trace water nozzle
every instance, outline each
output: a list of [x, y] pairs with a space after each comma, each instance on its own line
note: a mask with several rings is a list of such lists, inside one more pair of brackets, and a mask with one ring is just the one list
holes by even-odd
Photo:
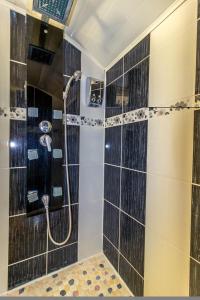
[[42, 201], [46, 210], [47, 209], [49, 208], [49, 195], [46, 194], [42, 196]]

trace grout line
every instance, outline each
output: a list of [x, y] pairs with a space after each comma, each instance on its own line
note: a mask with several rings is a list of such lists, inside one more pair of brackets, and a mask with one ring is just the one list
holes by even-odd
[[122, 278], [119, 273], [114, 267], [104, 253], [103, 254], [104, 256], [109, 265], [112, 269], [114, 273], [115, 273], [117, 277], [119, 277], [121, 281], [126, 288], [129, 292], [132, 297], [134, 297], [134, 295], [130, 289], [127, 285], [126, 283]]
[[192, 185], [200, 187], [200, 184], [194, 183], [192, 181]]
[[[71, 206], [75, 206], [80, 204], [78, 202], [76, 203], [72, 203]], [[64, 209], [64, 207], [68, 207], [70, 205], [68, 204], [62, 206]]]
[[12, 218], [22, 216], [27, 214], [25, 213], [20, 213], [22, 214], [10, 215], [9, 218]]
[[112, 242], [107, 238], [105, 234], [104, 235], [104, 236], [107, 240], [115, 249], [115, 250], [119, 252], [119, 253], [126, 261], [135, 271], [144, 281], [144, 278], [136, 269], [126, 258], [127, 257], [123, 257], [125, 256], [115, 247], [117, 246], [114, 246]]
[[27, 166], [24, 166], [20, 167], [11, 167], [7, 169], [12, 169], [10, 170], [15, 169], [27, 169]]
[[135, 218], [130, 215], [123, 210], [112, 203], [106, 199], [104, 199], [106, 202], [114, 207], [124, 214], [127, 215], [127, 216], [135, 221], [145, 228], [145, 225], [139, 221]]
[[50, 250], [47, 251], [47, 254], [53, 252], [64, 248], [70, 246], [77, 244], [78, 244], [78, 241], [68, 244], [64, 245], [65, 246], [58, 247], [54, 249]]
[[194, 260], [196, 263], [200, 264], [200, 261], [197, 260], [191, 256], [190, 255], [190, 259]]
[[143, 171], [138, 170], [125, 167], [111, 164], [107, 163], [103, 163], [106, 165], [114, 167], [121, 168], [123, 169], [132, 171], [141, 173], [146, 174], [148, 173]]
[[11, 264], [8, 264], [8, 267], [18, 264], [22, 262], [28, 261], [28, 260], [39, 257], [40, 256], [42, 256], [46, 254], [46, 252], [40, 254], [24, 259], [25, 260], [21, 260]]
[[106, 85], [106, 87], [110, 85], [119, 79], [126, 74], [131, 70], [138, 66], [138, 65], [147, 59], [150, 58], [150, 55], [147, 56], [140, 61], [138, 62], [133, 66], [125, 72], [124, 71], [124, 56], [123, 59], [123, 73], [119, 76]]
[[52, 252], [60, 249], [66, 247], [70, 246], [74, 244], [76, 244], [79, 242], [75, 242], [73, 243], [64, 245], [64, 246], [56, 248], [57, 249], [53, 249], [49, 251], [44, 252], [40, 254], [27, 258], [23, 260], [21, 260], [11, 264], [8, 264], [8, 267], [21, 263], [27, 261], [31, 259], [37, 258], [37, 257], [45, 255]]
[[61, 165], [64, 167], [67, 166], [80, 166], [80, 164], [70, 164], [66, 165], [66, 164]]
[[22, 62], [10, 59], [10, 63], [11, 62], [23, 65], [27, 66], [27, 63]]

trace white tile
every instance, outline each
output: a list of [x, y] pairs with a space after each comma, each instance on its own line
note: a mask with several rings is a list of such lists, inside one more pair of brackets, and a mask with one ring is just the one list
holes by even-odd
[[10, 12], [9, 8], [4, 6], [0, 4], [0, 17], [1, 23], [0, 30], [0, 39], [1, 43], [0, 52], [0, 61], [1, 65], [0, 67], [3, 72], [1, 70], [0, 75], [0, 107], [9, 107], [10, 105], [10, 61], [9, 63], [10, 57]]
[[147, 163], [147, 172], [154, 174], [166, 176], [170, 178], [191, 182], [192, 172], [192, 163], [193, 141], [193, 127], [194, 113], [193, 108], [189, 110], [179, 111], [170, 115], [156, 118], [149, 120], [148, 125], [148, 140]]
[[0, 234], [0, 243], [1, 247], [0, 254], [0, 293], [6, 292], [7, 288], [8, 264], [8, 249], [9, 227], [9, 170], [6, 170], [0, 169], [0, 189], [1, 193], [0, 200], [0, 229], [1, 227]]
[[169, 179], [169, 178], [151, 175], [147, 175], [147, 180], [146, 207], [146, 226], [153, 231], [157, 233], [160, 237], [164, 239], [169, 243], [173, 245], [187, 256], [191, 255], [190, 254], [190, 231], [191, 209], [191, 184], [180, 181]]
[[151, 33], [150, 64], [149, 98], [149, 106], [169, 106], [181, 99], [193, 95], [195, 91], [195, 81], [196, 59], [196, 32], [197, 24], [196, 26], [197, 10], [197, 1], [193, 0], [188, 0]]
[[11, 120], [7, 119], [0, 118], [0, 168], [8, 168], [9, 166], [9, 141], [10, 121]]
[[163, 239], [152, 230], [146, 229], [145, 236], [145, 264], [144, 287], [144, 296], [189, 296], [189, 257], [184, 255], [184, 254]]

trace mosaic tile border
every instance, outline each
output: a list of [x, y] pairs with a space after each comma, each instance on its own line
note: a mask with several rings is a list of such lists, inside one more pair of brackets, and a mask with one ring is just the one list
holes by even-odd
[[104, 125], [104, 123], [102, 119], [98, 119], [88, 118], [84, 116], [76, 115], [67, 114], [66, 116], [68, 125], [83, 126], [101, 127], [105, 126]]
[[0, 107], [0, 118], [5, 118], [15, 120], [19, 120], [26, 121], [27, 117], [27, 115], [26, 108], [15, 107], [5, 108]]

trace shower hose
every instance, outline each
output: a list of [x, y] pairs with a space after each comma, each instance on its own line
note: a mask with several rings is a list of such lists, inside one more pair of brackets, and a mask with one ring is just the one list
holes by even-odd
[[65, 158], [65, 167], [66, 171], [67, 189], [68, 205], [69, 225], [68, 233], [66, 238], [63, 242], [59, 242], [55, 241], [52, 235], [50, 227], [49, 214], [49, 204], [47, 199], [47, 203], [44, 203], [45, 208], [46, 212], [47, 225], [47, 229], [49, 237], [53, 244], [58, 245], [56, 246], [61, 246], [65, 245], [68, 241], [70, 237], [72, 229], [72, 219], [71, 200], [70, 190], [69, 181], [69, 177], [68, 162], [67, 143], [67, 129], [66, 110], [66, 105], [67, 95], [69, 90], [70, 84], [73, 78], [70, 80], [69, 81], [66, 90], [65, 96], [63, 97], [64, 99], [64, 138]]

